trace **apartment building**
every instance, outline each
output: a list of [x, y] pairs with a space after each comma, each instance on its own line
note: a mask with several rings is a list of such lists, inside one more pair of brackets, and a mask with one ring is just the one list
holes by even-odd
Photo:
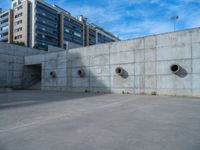
[[41, 0], [30, 0], [31, 4], [31, 13], [30, 11], [31, 17], [31, 24], [30, 28], [31, 34], [31, 47], [33, 47], [41, 49], [47, 49], [48, 45], [56, 46], [57, 48], [59, 45], [60, 40], [59, 37], [59, 15], [57, 11], [55, 10], [53, 6]]
[[106, 31], [100, 27], [94, 24], [89, 24], [83, 16], [81, 16], [78, 18], [73, 17], [70, 13], [58, 6], [49, 4], [42, 0], [12, 0], [13, 18], [13, 25], [14, 25], [12, 38], [13, 42], [19, 42], [24, 43], [25, 46], [38, 48], [39, 49], [47, 50], [48, 45], [50, 45], [67, 49], [69, 42], [72, 46], [70, 47], [77, 47], [93, 45], [100, 43], [112, 42], [113, 41], [118, 41], [119, 39], [110, 33]]
[[12, 43], [13, 39], [13, 18], [12, 20], [13, 16], [13, 12], [10, 8], [9, 10], [5, 11], [0, 10], [0, 42], [5, 42]]
[[119, 41], [120, 39], [109, 32], [105, 30], [99, 26], [93, 23], [92, 24], [88, 24], [87, 26], [86, 39], [86, 45], [92, 45], [104, 43], [110, 42]]
[[72, 16], [71, 15], [70, 13], [57, 6], [54, 5], [55, 9], [56, 8], [58, 12], [59, 10], [60, 18], [60, 47], [62, 48], [66, 48], [69, 42], [74, 44], [72, 45], [75, 47], [83, 46], [84, 44], [84, 33], [85, 35], [84, 28], [84, 22], [83, 22]]
[[29, 1], [21, 1], [17, 0], [17, 2], [13, 1], [13, 24], [14, 22], [13, 29], [13, 42], [15, 43], [20, 42], [24, 44], [26, 46], [30, 46], [29, 39], [29, 25], [30, 27], [29, 20], [29, 5]]

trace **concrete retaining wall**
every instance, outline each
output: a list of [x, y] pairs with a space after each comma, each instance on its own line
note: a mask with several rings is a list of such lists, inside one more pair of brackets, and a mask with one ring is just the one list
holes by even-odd
[[24, 56], [40, 54], [45, 52], [35, 49], [33, 49], [10, 44], [0, 42], [0, 88], [22, 88], [24, 83], [23, 84], [24, 70]]
[[[70, 66], [71, 74], [70, 80], [72, 91], [85, 91], [86, 89], [89, 91], [100, 91], [121, 93], [150, 94], [168, 95], [191, 96], [200, 96], [200, 28], [195, 29], [163, 34], [151, 36], [113, 43], [93, 46], [84, 48], [74, 49], [69, 51], [71, 60], [71, 68]], [[185, 71], [178, 75], [173, 74], [170, 69], [170, 65], [175, 63], [180, 65]], [[116, 67], [120, 67], [119, 66], [125, 69], [126, 73], [125, 77], [118, 76], [115, 72]], [[77, 76], [77, 70], [81, 68], [85, 69], [86, 74], [85, 78], [81, 78]]]
[[[55, 53], [51, 53], [38, 56], [42, 65], [42, 85], [43, 89], [51, 90], [52, 89], [57, 90], [82, 91], [105, 92], [123, 93], [168, 95], [191, 96], [200, 96], [200, 28], [187, 30], [138, 38], [130, 40], [92, 46], [88, 47], [73, 49], [72, 50]], [[170, 69], [171, 64], [178, 64], [182, 67], [182, 71], [178, 74], [173, 74]], [[125, 71], [123, 77], [116, 74], [115, 71], [116, 67], [122, 67]], [[77, 73], [78, 69], [83, 69], [85, 73], [85, 77], [79, 77]], [[53, 70], [57, 74], [56, 78], [52, 79], [49, 74]], [[30, 61], [32, 56], [29, 56], [28, 61]]]

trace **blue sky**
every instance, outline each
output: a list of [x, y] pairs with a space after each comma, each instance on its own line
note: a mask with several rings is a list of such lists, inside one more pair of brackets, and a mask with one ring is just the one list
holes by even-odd
[[[197, 27], [200, 27], [200, 0], [45, 0], [52, 4], [56, 4], [64, 8], [69, 11], [72, 15], [77, 16], [81, 14], [88, 18], [89, 22], [95, 23], [99, 25], [118, 36], [122, 39], [128, 39], [141, 36], [173, 31], [173, 23], [170, 19], [171, 15], [172, 16], [178, 15], [177, 28], [178, 30]], [[0, 3], [0, 7], [5, 9], [10, 7], [10, 0], [2, 0]]]

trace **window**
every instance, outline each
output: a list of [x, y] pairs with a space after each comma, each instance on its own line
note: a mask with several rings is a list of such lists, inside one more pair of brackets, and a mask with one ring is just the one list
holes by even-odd
[[23, 8], [23, 6], [22, 5], [18, 7], [17, 10], [19, 10]]
[[23, 8], [22, 4], [21, 6], [20, 6], [16, 8], [15, 7], [15, 11], [17, 11]]
[[8, 16], [9, 13], [8, 12], [6, 13], [2, 15], [1, 14], [1, 18], [3, 18], [7, 16]]
[[22, 20], [18, 20], [20, 21], [15, 22], [15, 25], [21, 24], [22, 22]]
[[16, 32], [22, 31], [22, 27], [15, 29], [15, 33]]
[[69, 33], [69, 29], [65, 29], [65, 32]]
[[5, 26], [1, 28], [1, 31], [4, 31], [8, 29], [8, 26]]
[[2, 24], [8, 22], [8, 18], [0, 22]]
[[80, 36], [82, 35], [76, 32], [73, 34], [78, 37], [82, 37]]
[[15, 40], [23, 38], [22, 37], [22, 35], [17, 35], [19, 36], [15, 36]]
[[16, 15], [15, 14], [15, 18], [17, 18], [22, 16], [22, 12]]

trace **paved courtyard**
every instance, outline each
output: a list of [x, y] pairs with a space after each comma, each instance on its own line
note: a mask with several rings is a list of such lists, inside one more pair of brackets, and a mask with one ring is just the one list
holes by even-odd
[[30, 91], [13, 91], [15, 92], [0, 93], [0, 150], [200, 150], [200, 99], [182, 97], [146, 96], [124, 95], [102, 94], [80, 93], [52, 92]]

